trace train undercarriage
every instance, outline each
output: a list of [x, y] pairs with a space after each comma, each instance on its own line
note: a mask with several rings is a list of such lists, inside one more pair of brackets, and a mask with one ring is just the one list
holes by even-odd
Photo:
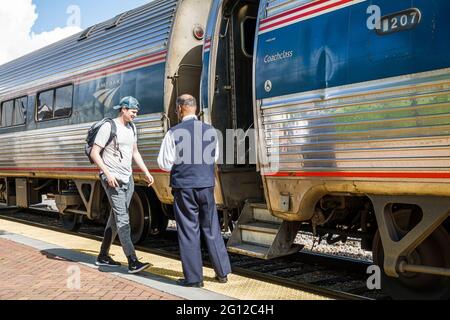
[[[362, 249], [372, 251], [374, 264], [386, 268], [386, 260], [381, 233], [376, 212], [377, 203], [367, 196], [353, 196], [334, 194], [323, 197], [316, 205], [312, 220], [301, 222], [293, 222], [281, 221], [274, 217], [270, 218], [273, 223], [282, 223], [277, 237], [264, 234], [264, 224], [268, 227], [269, 221], [259, 222], [259, 234], [255, 232], [256, 228], [245, 215], [252, 212], [252, 220], [263, 219], [265, 209], [262, 203], [247, 202], [241, 212], [234, 210], [219, 210], [224, 230], [232, 229], [233, 233], [228, 243], [229, 251], [246, 254], [243, 250], [236, 249], [244, 242], [249, 245], [266, 247], [266, 252], [260, 258], [273, 258], [301, 250], [302, 246], [291, 243], [299, 231], [307, 232], [312, 236], [331, 245], [351, 239], [360, 239]], [[419, 228], [428, 209], [420, 200], [410, 200], [399, 197], [399, 201], [388, 205], [384, 216], [392, 218], [388, 233], [395, 239], [387, 253], [395, 252], [403, 241], [407, 241], [409, 247], [396, 263], [395, 271], [398, 275], [389, 275], [387, 268], [381, 275], [382, 286], [394, 297], [405, 299], [439, 299], [448, 298], [450, 293], [450, 235], [450, 218], [441, 213], [442, 221], [436, 226], [432, 226], [428, 236], [411, 242], [407, 238], [417, 238], [413, 233], [422, 232]], [[64, 227], [69, 230], [77, 230], [85, 218], [104, 224], [107, 220], [110, 209], [105, 195], [99, 183], [95, 181], [82, 181], [37, 179], [1, 178], [0, 183], [0, 202], [8, 206], [27, 208], [42, 201], [43, 195], [54, 198]], [[130, 207], [130, 216], [133, 242], [138, 243], [149, 237], [153, 237], [163, 234], [167, 227], [169, 219], [173, 219], [172, 206], [160, 203], [152, 189], [137, 185]], [[435, 211], [439, 210], [439, 201], [431, 199]], [[239, 238], [239, 245], [233, 244], [237, 234]], [[290, 246], [287, 251], [283, 246]]]
[[[40, 204], [43, 196], [54, 200], [63, 226], [66, 230], [77, 231], [85, 218], [105, 225], [111, 209], [105, 193], [99, 181], [79, 180], [35, 179], [14, 179], [6, 178], [0, 180], [0, 202], [8, 206], [16, 206], [20, 208], [28, 208], [33, 205]], [[129, 208], [133, 242], [137, 244], [150, 236], [157, 236], [166, 230], [169, 218], [165, 213], [153, 190], [142, 186], [137, 185]]]
[[[362, 248], [372, 252], [374, 264], [385, 268], [381, 278], [382, 286], [393, 295], [405, 299], [441, 299], [448, 298], [450, 294], [450, 247], [448, 205], [448, 199], [423, 199], [419, 197], [345, 197], [327, 196], [320, 201], [316, 208], [316, 212], [310, 224], [314, 234], [327, 240], [331, 244], [337, 241], [346, 241], [349, 237], [361, 239]], [[395, 274], [388, 275], [389, 261], [385, 260], [384, 241], [388, 247], [387, 251], [394, 263]], [[376, 206], [381, 202], [384, 209], [380, 214], [387, 220], [384, 226], [379, 226], [377, 221], [384, 219], [377, 216]], [[388, 233], [382, 241], [382, 232]], [[399, 258], [396, 262], [395, 253], [399, 253]], [[428, 226], [428, 238], [424, 230]], [[432, 219], [433, 214], [441, 218]]]

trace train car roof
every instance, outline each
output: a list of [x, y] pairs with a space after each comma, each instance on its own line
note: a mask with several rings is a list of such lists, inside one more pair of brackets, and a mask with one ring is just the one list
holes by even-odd
[[100, 23], [69, 37], [0, 66], [0, 99], [6, 95], [9, 96], [15, 92], [38, 85], [48, 83], [80, 74], [120, 62], [126, 61], [141, 56], [166, 50], [171, 28], [177, 5], [179, 0], [156, 0], [145, 5], [123, 13], [107, 21]]

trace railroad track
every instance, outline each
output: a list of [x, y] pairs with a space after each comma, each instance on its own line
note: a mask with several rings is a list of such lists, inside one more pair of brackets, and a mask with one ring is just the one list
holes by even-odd
[[[353, 259], [306, 252], [300, 252], [291, 256], [267, 261], [234, 254], [230, 254], [233, 273], [251, 278], [317, 294], [331, 299], [350, 300], [367, 300], [390, 299], [388, 295], [380, 291], [370, 291], [366, 286], [368, 262]], [[58, 232], [101, 241], [103, 234], [103, 226], [85, 222], [78, 232], [69, 231], [64, 229], [55, 213], [36, 209], [19, 210], [15, 209], [0, 209], [0, 219], [11, 221]], [[148, 239], [136, 247], [137, 250], [179, 260], [178, 245], [176, 231], [169, 229], [162, 238]], [[205, 266], [211, 267], [206, 252], [204, 254]]]

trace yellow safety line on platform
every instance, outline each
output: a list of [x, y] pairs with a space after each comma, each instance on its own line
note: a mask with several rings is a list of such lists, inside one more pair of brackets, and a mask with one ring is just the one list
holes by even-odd
[[[226, 284], [220, 284], [214, 281], [214, 270], [209, 268], [204, 268], [205, 289], [230, 297], [242, 300], [328, 300], [327, 298], [298, 290], [240, 276], [234, 274], [229, 276], [229, 282]], [[2, 231], [21, 235], [52, 244], [68, 249], [80, 252], [94, 256], [97, 256], [100, 248], [100, 242], [84, 238], [48, 230], [0, 219], [0, 234]], [[139, 251], [136, 253], [140, 259], [147, 262], [151, 262], [154, 266], [146, 270], [147, 272], [173, 280], [183, 277], [180, 261]], [[126, 259], [120, 246], [114, 245], [111, 249], [111, 255], [118, 261], [126, 265]]]

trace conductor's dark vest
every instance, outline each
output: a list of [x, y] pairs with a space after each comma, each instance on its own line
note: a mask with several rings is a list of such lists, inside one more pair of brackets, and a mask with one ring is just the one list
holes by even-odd
[[188, 189], [209, 188], [215, 186], [215, 168], [214, 159], [216, 151], [217, 134], [214, 128], [195, 119], [185, 121], [170, 129], [173, 135], [176, 147], [176, 153], [177, 159], [171, 171], [171, 187], [177, 189]]

